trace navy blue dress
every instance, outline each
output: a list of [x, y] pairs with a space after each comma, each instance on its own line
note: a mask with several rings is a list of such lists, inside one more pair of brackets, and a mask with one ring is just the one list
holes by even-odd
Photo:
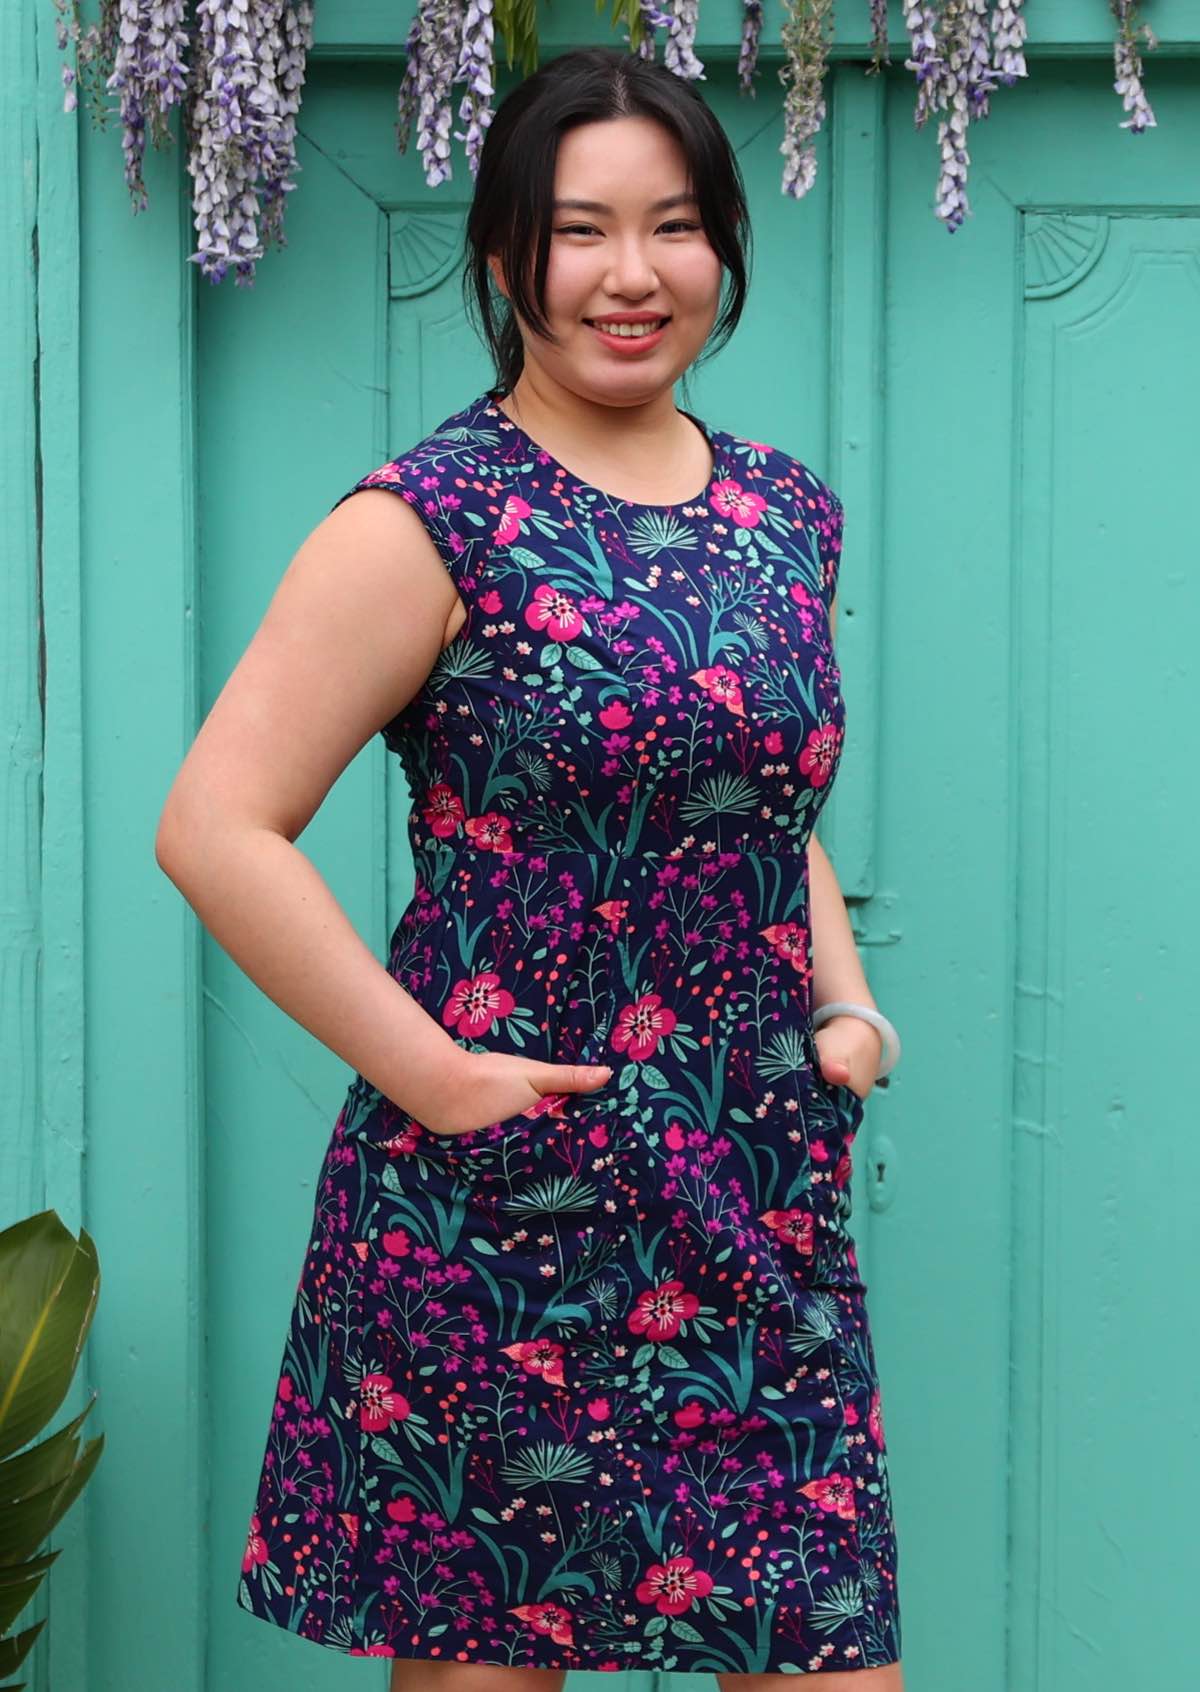
[[843, 529], [839, 500], [803, 463], [778, 449], [706, 426], [714, 473], [693, 501], [661, 507], [612, 498], [559, 465], [484, 394], [353, 488], [384, 487], [410, 502], [429, 529], [468, 615], [418, 693], [382, 733], [408, 777], [414, 890], [390, 940], [389, 971], [465, 1050], [613, 1065], [611, 1083], [585, 1095], [547, 1095], [525, 1113], [464, 1134], [434, 1133], [356, 1074], [335, 1121], [320, 1177], [237, 1593], [243, 1609], [315, 1642], [352, 1654], [587, 1670], [834, 1672], [900, 1659], [897, 1558], [880, 1393], [863, 1283], [849, 1227], [851, 1152], [864, 1101], [822, 1077], [813, 1035], [807, 843], [840, 764], [846, 716], [829, 624]]

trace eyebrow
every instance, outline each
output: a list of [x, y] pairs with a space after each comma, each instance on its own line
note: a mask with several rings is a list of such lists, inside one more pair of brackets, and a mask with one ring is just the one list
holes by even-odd
[[[604, 203], [581, 199], [562, 199], [554, 201], [553, 210], [558, 211], [572, 209], [612, 215], [614, 208]], [[653, 203], [648, 209], [652, 212], [661, 212], [678, 206], [699, 204], [697, 197], [689, 193], [667, 197]]]

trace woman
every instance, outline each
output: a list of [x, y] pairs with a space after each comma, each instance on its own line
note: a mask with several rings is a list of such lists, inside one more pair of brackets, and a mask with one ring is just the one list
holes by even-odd
[[[831, 636], [842, 514], [835, 496], [797, 459], [676, 410], [672, 387], [707, 345], [730, 282], [720, 333], [732, 332], [746, 296], [744, 191], [727, 137], [691, 85], [620, 51], [585, 50], [554, 59], [503, 101], [488, 132], [468, 228], [472, 282], [500, 381], [348, 492], [307, 540], [196, 741], [163, 814], [158, 857], [216, 937], [262, 989], [355, 1069], [324, 1164], [237, 1595], [244, 1609], [330, 1648], [394, 1658], [392, 1690], [560, 1687], [570, 1668], [712, 1671], [724, 1689], [772, 1686], [799, 1670], [860, 1692], [901, 1692], [896, 1554], [875, 1361], [848, 1216], [850, 1148], [870, 1086], [896, 1059], [891, 1027], [871, 1002], [836, 879], [811, 830], [836, 773], [845, 718]], [[405, 763], [416, 884], [381, 969], [294, 842], [345, 764], [378, 731]], [[840, 1006], [815, 1039], [814, 1009]]]

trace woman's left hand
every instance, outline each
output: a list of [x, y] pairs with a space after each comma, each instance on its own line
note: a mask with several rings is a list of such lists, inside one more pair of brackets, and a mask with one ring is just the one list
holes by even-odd
[[847, 1085], [863, 1099], [867, 1097], [875, 1084], [883, 1048], [882, 1034], [862, 1017], [840, 1013], [828, 1019], [814, 1035], [823, 1075], [831, 1084]]

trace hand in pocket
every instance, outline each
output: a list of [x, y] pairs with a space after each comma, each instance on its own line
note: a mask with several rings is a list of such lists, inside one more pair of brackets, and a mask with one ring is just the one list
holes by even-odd
[[521, 1115], [532, 1117], [543, 1114], [556, 1100], [567, 1094], [595, 1092], [609, 1080], [612, 1072], [609, 1066], [545, 1063], [504, 1052], [467, 1053], [465, 1063], [455, 1071], [444, 1092], [438, 1118], [424, 1123], [433, 1133], [456, 1136]]

